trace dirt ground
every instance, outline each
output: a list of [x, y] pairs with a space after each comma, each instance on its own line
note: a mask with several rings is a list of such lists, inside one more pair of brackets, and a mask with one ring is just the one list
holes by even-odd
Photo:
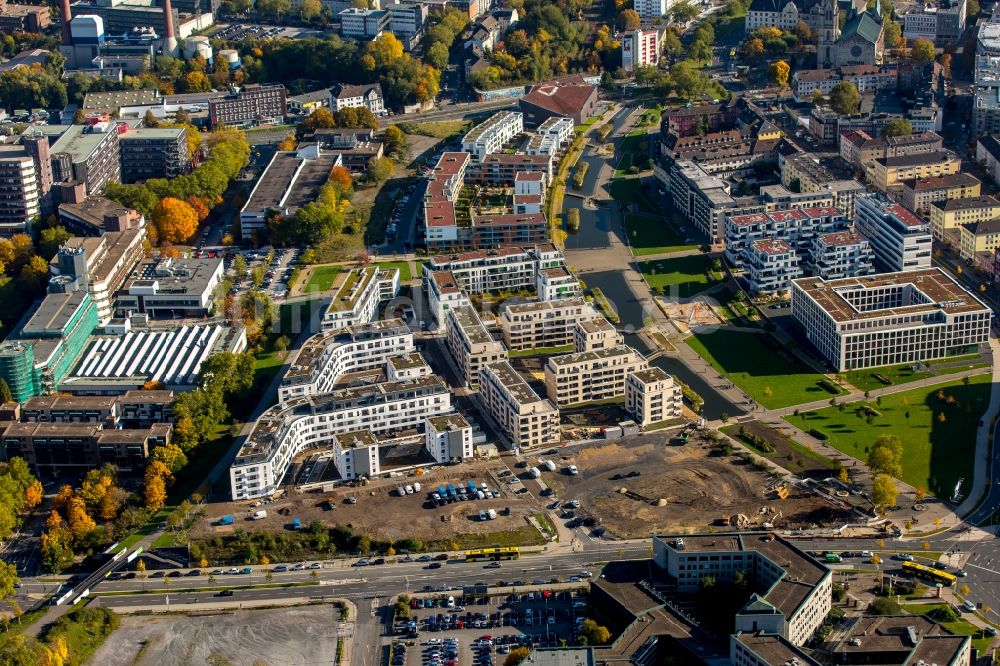
[[[306, 526], [317, 518], [330, 525], [344, 525], [377, 539], [396, 540], [410, 537], [426, 540], [442, 538], [442, 533], [455, 534], [490, 533], [517, 529], [526, 525], [526, 517], [541, 509], [534, 501], [514, 496], [500, 480], [499, 472], [508, 468], [503, 462], [495, 459], [455, 467], [445, 466], [430, 468], [424, 475], [375, 480], [365, 487], [338, 486], [331, 493], [319, 492], [297, 493], [254, 508], [250, 501], [210, 504], [205, 515], [191, 530], [192, 539], [231, 534], [235, 528], [273, 530], [288, 529], [296, 517]], [[460, 502], [434, 508], [428, 500], [429, 496], [439, 485], [464, 483], [470, 480], [503, 490], [500, 498]], [[420, 482], [421, 492], [403, 497], [396, 496], [395, 488]], [[478, 510], [491, 508], [497, 510], [498, 518], [491, 521], [478, 521]], [[237, 520], [233, 526], [216, 526], [217, 519], [226, 514], [233, 514]], [[267, 510], [267, 518], [256, 521], [248, 520], [249, 515], [258, 509]], [[357, 504], [347, 504], [347, 497], [357, 498]], [[510, 515], [504, 515], [504, 509], [509, 507]], [[331, 510], [328, 499], [333, 499]]]
[[[563, 500], [579, 499], [581, 507], [576, 513], [578, 517], [593, 517], [612, 534], [624, 538], [638, 538], [656, 532], [703, 530], [709, 527], [722, 527], [721, 518], [743, 513], [754, 526], [769, 521], [783, 527], [794, 527], [837, 518], [832, 507], [816, 495], [793, 488], [788, 499], [779, 500], [771, 489], [772, 480], [735, 456], [713, 457], [706, 442], [695, 436], [685, 445], [670, 444], [666, 434], [655, 434], [630, 438], [564, 455], [558, 465], [576, 464], [579, 470], [577, 477], [562, 473], [546, 475], [545, 480]], [[626, 477], [612, 481], [618, 473]], [[637, 471], [639, 476], [627, 477]]]
[[338, 627], [338, 611], [329, 604], [299, 607], [192, 615], [142, 616], [123, 616], [121, 625], [97, 651], [89, 663], [105, 666], [170, 666], [205, 665], [211, 655], [218, 654], [237, 666], [249, 666], [260, 663], [270, 666], [299, 666], [334, 663], [338, 636], [348, 629]]

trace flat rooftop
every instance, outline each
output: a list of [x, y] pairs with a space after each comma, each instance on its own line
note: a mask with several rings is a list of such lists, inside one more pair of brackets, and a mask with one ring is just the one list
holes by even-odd
[[823, 244], [834, 246], [844, 246], [860, 244], [868, 241], [855, 231], [839, 231], [820, 235], [820, 239]]
[[430, 424], [439, 432], [459, 430], [471, 427], [465, 417], [458, 413], [434, 416], [427, 419]]
[[489, 367], [492, 372], [496, 375], [501, 384], [514, 398], [521, 405], [539, 402], [542, 400], [521, 375], [506, 361], [502, 361], [489, 364], [484, 367]]
[[[833, 652], [840, 654], [853, 655], [855, 660], [864, 655], [880, 655], [877, 663], [936, 664], [951, 664], [971, 639], [966, 636], [956, 636], [937, 623], [923, 616], [905, 615], [901, 616], [867, 616], [855, 618], [852, 625], [845, 633]], [[895, 658], [890, 662], [884, 658], [890, 654]]]
[[345, 311], [353, 309], [361, 296], [368, 289], [372, 288], [370, 284], [380, 278], [380, 273], [394, 271], [398, 273], [398, 269], [393, 268], [383, 271], [374, 265], [350, 270], [346, 279], [332, 299], [328, 309], [332, 311]]
[[80, 309], [89, 298], [87, 290], [79, 290], [74, 292], [64, 293], [51, 293], [45, 296], [38, 308], [31, 316], [22, 329], [21, 333], [22, 337], [43, 336], [53, 336], [63, 332]]
[[929, 165], [947, 161], [957, 161], [957, 156], [953, 153], [949, 151], [935, 151], [935, 152], [896, 156], [884, 158], [877, 158], [875, 162], [888, 168]]
[[461, 305], [461, 306], [453, 308], [448, 311], [448, 316], [450, 320], [454, 320], [457, 326], [465, 337], [473, 344], [480, 344], [496, 342], [476, 312], [474, 307], [470, 305]]
[[97, 126], [88, 126], [72, 125], [67, 127], [65, 131], [50, 147], [50, 154], [54, 156], [61, 153], [68, 154], [74, 163], [85, 162], [108, 137], [109, 134], [116, 131], [113, 123], [109, 123], [104, 131], [97, 131]]
[[600, 316], [593, 319], [577, 322], [577, 326], [587, 333], [594, 333], [610, 331], [617, 331], [615, 326], [603, 316]]
[[395, 318], [345, 328], [332, 331], [318, 333], [310, 337], [302, 346], [294, 364], [289, 369], [284, 376], [286, 380], [310, 375], [316, 363], [329, 348], [352, 342], [356, 340], [408, 334], [409, 330], [405, 323], [401, 319]]
[[657, 366], [652, 366], [648, 368], [636, 371], [633, 374], [637, 379], [646, 384], [673, 379], [672, 377], [661, 368]]
[[959, 211], [964, 211], [1000, 207], [1000, 201], [991, 196], [981, 196], [977, 197], [950, 199], [944, 201], [932, 202], [934, 206], [946, 212]]
[[602, 360], [631, 355], [635, 355], [641, 357], [638, 352], [627, 345], [617, 345], [617, 346], [604, 349], [574, 353], [549, 357], [549, 363], [558, 366], [571, 365], [579, 363]]
[[334, 434], [332, 437], [342, 449], [348, 449], [374, 446], [378, 444], [378, 440], [370, 430], [364, 429], [344, 433]]
[[819, 666], [818, 662], [780, 636], [772, 634], [754, 633], [739, 633], [732, 639], [745, 646], [766, 663], [776, 665]]
[[521, 313], [546, 312], [558, 311], [569, 308], [579, 308], [587, 305], [587, 301], [582, 298], [571, 298], [567, 299], [522, 303], [518, 303], [507, 305], [504, 308], [507, 312], [520, 314]]
[[956, 187], [968, 187], [973, 186], [982, 182], [970, 174], [960, 172], [955, 174], [919, 179], [909, 179], [902, 182], [903, 186], [916, 191], [922, 191], [938, 189], [944, 189]]
[[403, 354], [389, 357], [387, 361], [390, 366], [397, 371], [420, 368], [428, 365], [421, 353], [417, 352], [407, 354]]
[[[869, 318], [879, 318], [896, 314], [934, 313], [942, 311], [952, 314], [989, 310], [986, 306], [937, 267], [919, 270], [825, 281], [818, 277], [799, 278], [793, 281], [794, 285], [803, 291], [837, 322]], [[890, 308], [861, 311], [854, 307], [842, 293], [846, 292], [912, 285], [928, 298], [930, 302]]]
[[314, 200], [319, 190], [328, 180], [330, 171], [340, 156], [336, 153], [321, 152], [318, 158], [302, 158], [295, 152], [277, 152], [261, 176], [243, 210], [256, 212], [273, 208], [285, 208], [293, 212], [310, 201]]
[[158, 283], [157, 295], [169, 295], [188, 294], [200, 296], [204, 294], [224, 262], [221, 257], [211, 258], [191, 258], [165, 259], [157, 263], [146, 263], [139, 266], [136, 274], [127, 282], [126, 287], [139, 286], [148, 286], [153, 282]]

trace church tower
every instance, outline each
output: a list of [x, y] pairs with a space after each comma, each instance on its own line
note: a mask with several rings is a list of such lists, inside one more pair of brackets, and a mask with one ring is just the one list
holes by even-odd
[[839, 11], [838, 0], [822, 0], [823, 5], [821, 18], [817, 27], [817, 68], [828, 68], [836, 65], [836, 43], [840, 35], [839, 22]]

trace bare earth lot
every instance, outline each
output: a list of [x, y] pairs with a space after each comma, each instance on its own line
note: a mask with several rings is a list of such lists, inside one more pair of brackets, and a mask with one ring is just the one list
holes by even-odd
[[[446, 535], [477, 534], [514, 530], [527, 526], [526, 517], [540, 510], [534, 501], [515, 496], [500, 479], [498, 472], [506, 469], [506, 465], [498, 459], [454, 467], [436, 467], [421, 476], [376, 480], [364, 487], [338, 486], [334, 492], [294, 493], [258, 507], [267, 511], [268, 518], [253, 522], [246, 518], [255, 510], [249, 502], [222, 503], [209, 505], [205, 516], [191, 531], [193, 539], [230, 534], [237, 528], [270, 531], [288, 529], [296, 517], [305, 526], [318, 519], [331, 526], [335, 524], [347, 526], [374, 539], [397, 540], [411, 537], [423, 540], [439, 539]], [[449, 483], [457, 485], [470, 480], [503, 491], [499, 499], [458, 502], [433, 509], [427, 499], [438, 486]], [[422, 487], [421, 492], [403, 497], [396, 496], [395, 488], [419, 482]], [[491, 508], [498, 512], [497, 520], [478, 521], [479, 510]], [[233, 514], [237, 520], [233, 526], [218, 526], [214, 524], [224, 514]], [[349, 497], [357, 498], [357, 504], [348, 504], [345, 500]], [[332, 498], [334, 509], [329, 508]]]
[[335, 658], [338, 634], [338, 611], [330, 604], [298, 607], [249, 611], [225, 612], [192, 616], [180, 615], [152, 616], [123, 616], [121, 625], [94, 655], [89, 663], [105, 666], [203, 666], [211, 655], [218, 654], [240, 666], [262, 663], [271, 666], [303, 666], [315, 664], [332, 664]]
[[[789, 498], [780, 501], [769, 489], [771, 479], [734, 456], [712, 457], [706, 445], [693, 436], [688, 444], [681, 446], [667, 444], [668, 436], [653, 434], [623, 440], [565, 455], [557, 463], [561, 468], [570, 463], [578, 465], [579, 475], [574, 477], [563, 473], [546, 474], [544, 479], [563, 500], [579, 499], [581, 506], [576, 515], [593, 517], [613, 535], [624, 538], [638, 538], [656, 532], [701, 530], [719, 523], [720, 518], [742, 513], [758, 526], [780, 512], [777, 524], [783, 527], [799, 526], [836, 518], [835, 510], [818, 496], [794, 488]], [[639, 476], [612, 480], [616, 474], [626, 475], [639, 471]], [[621, 493], [624, 487], [630, 494]]]

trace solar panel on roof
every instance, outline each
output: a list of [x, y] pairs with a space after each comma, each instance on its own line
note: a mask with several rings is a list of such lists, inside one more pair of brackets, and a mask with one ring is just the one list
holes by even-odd
[[146, 358], [140, 366], [139, 369], [140, 374], [144, 374], [148, 375], [151, 367], [158, 359], [161, 350], [166, 343], [170, 335], [167, 333], [154, 333], [155, 340]]

